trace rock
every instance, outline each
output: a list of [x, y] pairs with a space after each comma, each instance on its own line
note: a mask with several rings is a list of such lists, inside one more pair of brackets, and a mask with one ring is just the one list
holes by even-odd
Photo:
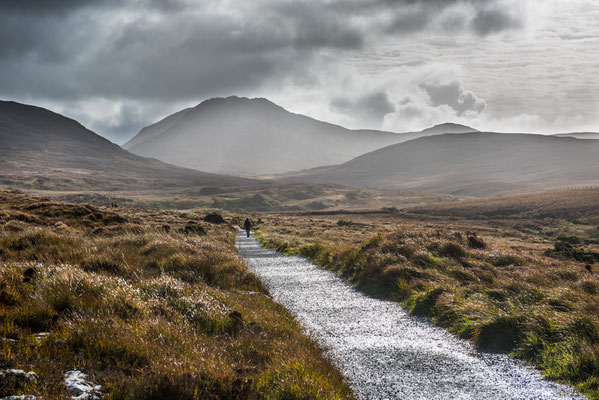
[[41, 397], [39, 397], [32, 395], [14, 395], [12, 396], [4, 397], [0, 399], [1, 400], [34, 400], [41, 399]]
[[64, 374], [64, 383], [68, 390], [73, 393], [72, 400], [98, 400], [103, 396], [100, 385], [96, 385], [86, 379], [88, 375], [81, 371], [73, 370], [74, 371], [69, 371]]
[[25, 372], [24, 370], [16, 369], [7, 369], [0, 371], [0, 379], [6, 384], [18, 385], [20, 386], [26, 383], [33, 382], [37, 379], [37, 374], [34, 372]]

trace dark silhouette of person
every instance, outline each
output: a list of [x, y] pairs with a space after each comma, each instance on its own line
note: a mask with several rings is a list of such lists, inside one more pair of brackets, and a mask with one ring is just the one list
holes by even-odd
[[250, 230], [253, 224], [249, 218], [246, 218], [244, 224], [244, 229], [246, 230], [247, 236], [248, 237], [250, 237]]

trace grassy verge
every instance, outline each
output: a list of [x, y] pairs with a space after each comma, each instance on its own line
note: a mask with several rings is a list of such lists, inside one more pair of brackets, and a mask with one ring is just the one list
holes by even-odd
[[472, 341], [479, 348], [486, 351], [506, 353], [525, 360], [543, 371], [547, 378], [572, 385], [592, 399], [599, 399], [599, 282], [593, 266], [567, 257], [556, 258], [554, 252], [538, 250], [545, 245], [527, 247], [526, 243], [488, 230], [484, 236], [464, 229], [446, 229], [447, 224], [389, 226], [389, 220], [354, 223], [350, 221], [312, 220], [301, 217], [272, 218], [266, 220], [258, 235], [264, 246], [277, 249], [285, 254], [306, 256], [324, 268], [334, 271], [368, 294], [398, 302], [412, 314], [426, 317], [458, 336]]
[[38, 395], [44, 398], [65, 398], [70, 396], [63, 383], [63, 373], [75, 369], [83, 370], [95, 382], [101, 385], [107, 399], [206, 399], [213, 398], [274, 399], [350, 399], [352, 394], [340, 375], [322, 355], [320, 349], [302, 333], [296, 321], [280, 306], [271, 300], [266, 290], [237, 255], [233, 246], [235, 232], [226, 224], [206, 224], [197, 214], [159, 211], [109, 209], [53, 202], [0, 191], [0, 370], [15, 368], [38, 373], [35, 381], [0, 381], [0, 397], [24, 394]]

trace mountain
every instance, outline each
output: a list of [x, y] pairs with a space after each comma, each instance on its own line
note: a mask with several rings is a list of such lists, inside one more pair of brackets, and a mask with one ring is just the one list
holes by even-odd
[[392, 133], [366, 130], [354, 131], [289, 112], [268, 100], [260, 98], [251, 99], [235, 97], [209, 99], [195, 107], [183, 110], [141, 130], [137, 136], [122, 147], [138, 155], [152, 157], [181, 166], [214, 172], [247, 175], [259, 175], [276, 173], [344, 162], [360, 154], [397, 142], [397, 135]]
[[599, 139], [599, 133], [597, 132], [574, 132], [572, 133], [558, 134], [554, 136], [563, 137], [571, 137], [579, 139]]
[[487, 133], [448, 134], [425, 137], [383, 148], [363, 155], [341, 165], [315, 169], [286, 176], [281, 181], [323, 183], [331, 183], [388, 190], [421, 190], [458, 195], [481, 196], [539, 190], [554, 186], [571, 186], [579, 184], [599, 183], [599, 142], [539, 135]]
[[207, 100], [192, 108], [185, 109], [141, 130], [135, 137], [122, 147], [138, 155], [156, 158], [177, 165], [213, 172], [246, 175], [262, 175], [294, 171], [345, 162], [361, 154], [392, 144], [411, 139], [421, 134], [427, 135], [459, 131], [472, 131], [472, 128], [451, 124], [445, 124], [420, 133], [399, 134], [372, 130], [351, 130], [287, 111], [281, 107], [263, 98], [249, 98], [230, 97]]
[[115, 190], [121, 188], [129, 190], [148, 188], [164, 188], [178, 186], [232, 185], [248, 181], [240, 178], [228, 177], [173, 166], [157, 160], [145, 158], [132, 154], [89, 130], [76, 121], [42, 108], [9, 101], [0, 101], [0, 184], [6, 187], [61, 190], [94, 189]]

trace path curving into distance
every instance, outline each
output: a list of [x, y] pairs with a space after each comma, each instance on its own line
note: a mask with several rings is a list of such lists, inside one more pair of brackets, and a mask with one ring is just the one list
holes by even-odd
[[263, 249], [257, 240], [242, 232], [237, 237], [236, 246], [253, 272], [264, 281], [274, 299], [293, 313], [310, 335], [324, 348], [327, 355], [347, 378], [358, 399], [461, 399], [510, 399], [514, 400], [535, 399], [585, 399], [571, 388], [543, 380], [538, 372], [504, 356], [478, 352], [470, 343], [456, 338], [447, 332], [419, 318], [408, 315], [401, 307], [394, 303], [371, 298], [357, 291], [333, 273], [322, 269], [302, 257], [285, 257], [273, 250]]

